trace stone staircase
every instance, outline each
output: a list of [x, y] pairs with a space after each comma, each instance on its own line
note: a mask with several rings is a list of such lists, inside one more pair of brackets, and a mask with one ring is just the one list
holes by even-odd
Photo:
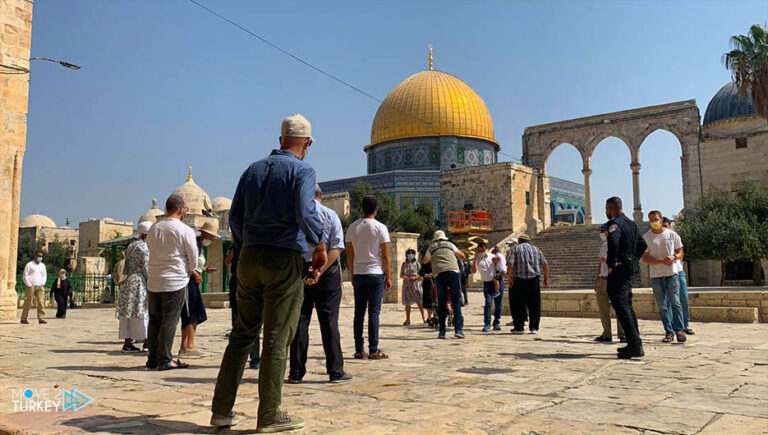
[[[573, 289], [590, 289], [594, 287], [597, 270], [599, 249], [602, 243], [598, 232], [600, 224], [593, 225], [580, 225], [568, 227], [551, 227], [535, 236], [532, 241], [544, 254], [549, 264], [550, 270], [550, 289], [556, 290]], [[647, 231], [647, 223], [640, 227], [641, 234]], [[636, 276], [636, 285], [639, 278]]]

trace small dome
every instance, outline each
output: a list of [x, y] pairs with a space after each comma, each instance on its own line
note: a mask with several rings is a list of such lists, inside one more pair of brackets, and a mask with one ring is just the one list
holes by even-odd
[[223, 197], [218, 197], [211, 200], [213, 211], [218, 212], [228, 210], [230, 210], [232, 202], [230, 199]]
[[47, 216], [39, 214], [32, 214], [22, 219], [19, 223], [19, 228], [43, 227], [44, 228], [55, 228], [56, 226], [55, 222]]
[[387, 96], [379, 107], [372, 124], [370, 146], [391, 140], [415, 137], [440, 136], [459, 136], [483, 139], [494, 143], [498, 150], [499, 147], [494, 135], [494, 129], [490, 112], [481, 97], [467, 84], [451, 74], [430, 69], [412, 75], [396, 86]]
[[164, 212], [157, 207], [157, 199], [152, 199], [152, 207], [139, 218], [138, 223], [146, 221], [150, 222], [155, 223], [158, 217], [164, 215]]
[[751, 101], [751, 94], [749, 90], [745, 96], [740, 96], [738, 92], [738, 86], [733, 82], [729, 82], [718, 91], [709, 103], [705, 112], [703, 123], [705, 125], [718, 121], [729, 119], [757, 115]]
[[171, 193], [173, 194], [181, 196], [184, 200], [188, 213], [194, 215], [204, 215], [203, 211], [209, 214], [212, 210], [211, 201], [207, 193], [195, 183], [192, 177], [192, 170], [190, 165], [187, 181]]

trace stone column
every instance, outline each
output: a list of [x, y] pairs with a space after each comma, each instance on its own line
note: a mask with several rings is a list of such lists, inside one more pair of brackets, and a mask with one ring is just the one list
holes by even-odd
[[14, 74], [0, 74], [0, 155], [0, 322], [16, 321], [17, 296], [15, 292], [19, 211], [23, 157], [26, 144], [26, 138], [29, 80], [29, 60], [31, 41], [32, 9], [33, 2], [25, 0], [0, 0], [0, 58], [4, 66], [0, 66], [0, 72]]
[[392, 282], [392, 286], [390, 290], [385, 292], [383, 300], [384, 303], [400, 303], [402, 299], [402, 281], [399, 276], [401, 264], [405, 261], [405, 253], [408, 247], [418, 251], [418, 240], [419, 234], [415, 233], [398, 232], [394, 232], [390, 234], [390, 243], [389, 247], [390, 259], [390, 277]]
[[643, 220], [643, 213], [641, 205], [640, 190], [640, 175], [641, 165], [638, 161], [633, 161], [630, 165], [632, 172], [633, 194], [634, 199], [633, 218], [636, 223], [641, 223]]
[[584, 221], [585, 225], [591, 225], [593, 222], [593, 217], [591, 199], [591, 188], [590, 179], [592, 172], [592, 168], [587, 167], [581, 170], [584, 177], [585, 201], [585, 207], [586, 211]]

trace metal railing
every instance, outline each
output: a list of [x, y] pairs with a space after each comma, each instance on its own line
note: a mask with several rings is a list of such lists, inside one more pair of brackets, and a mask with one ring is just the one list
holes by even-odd
[[[115, 289], [110, 287], [110, 281], [111, 277], [109, 275], [87, 274], [72, 273], [68, 275], [68, 279], [72, 285], [74, 302], [78, 305], [82, 305], [86, 303], [111, 303], [115, 301]], [[21, 275], [17, 275], [16, 290], [17, 295], [20, 300], [24, 300], [26, 293], [26, 287], [23, 282]], [[45, 288], [45, 298], [47, 301], [50, 297], [50, 290], [58, 276], [49, 273]], [[109, 288], [108, 292], [104, 291]]]

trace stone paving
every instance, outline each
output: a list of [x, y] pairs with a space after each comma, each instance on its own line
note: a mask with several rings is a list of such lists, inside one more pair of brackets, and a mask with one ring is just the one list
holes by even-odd
[[[318, 328], [313, 324], [308, 371], [304, 384], [284, 386], [284, 408], [304, 418], [310, 433], [499, 433], [510, 434], [601, 433], [768, 434], [768, 324], [694, 324], [697, 333], [684, 345], [660, 343], [662, 330], [659, 321], [641, 321], [647, 357], [626, 362], [615, 358], [615, 345], [603, 345], [591, 341], [600, 328], [598, 319], [544, 318], [540, 335], [513, 336], [507, 331], [482, 334], [481, 295], [473, 293], [466, 321], [467, 339], [437, 340], [435, 331], [422, 326], [402, 327], [404, 316], [401, 306], [384, 306], [380, 347], [392, 357], [383, 361], [352, 360], [352, 307], [344, 303], [341, 310], [341, 328], [346, 370], [356, 378], [348, 384], [327, 384]], [[144, 356], [121, 354], [113, 308], [70, 310], [67, 320], [50, 319], [48, 325], [1, 324], [2, 358], [0, 365], [0, 433], [52, 433], [75, 432], [156, 434], [211, 433], [209, 407], [229, 320], [229, 310], [209, 310], [209, 321], [200, 326], [198, 345], [206, 356], [189, 360], [190, 369], [162, 372], [143, 370]], [[13, 411], [12, 393], [26, 389], [75, 388], [95, 400], [77, 411], [24, 413]], [[247, 369], [235, 409], [242, 421], [232, 432], [253, 432], [256, 426], [257, 373]]]

